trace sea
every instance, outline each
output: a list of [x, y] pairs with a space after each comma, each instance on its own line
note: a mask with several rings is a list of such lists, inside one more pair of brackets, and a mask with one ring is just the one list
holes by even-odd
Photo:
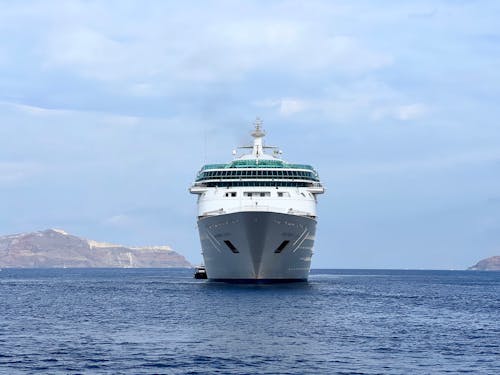
[[308, 283], [258, 285], [246, 284], [237, 285], [195, 280], [191, 269], [2, 269], [0, 273], [0, 374], [13, 374], [462, 374], [500, 374], [500, 272], [456, 271], [355, 270], [312, 270]]

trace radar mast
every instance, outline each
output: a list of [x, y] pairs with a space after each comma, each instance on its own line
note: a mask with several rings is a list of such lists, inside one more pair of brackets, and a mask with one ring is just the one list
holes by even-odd
[[262, 154], [263, 156], [263, 138], [265, 135], [265, 131], [262, 130], [262, 120], [258, 117], [257, 117], [254, 123], [255, 127], [254, 131], [250, 134], [254, 137], [254, 141], [252, 154], [257, 160]]

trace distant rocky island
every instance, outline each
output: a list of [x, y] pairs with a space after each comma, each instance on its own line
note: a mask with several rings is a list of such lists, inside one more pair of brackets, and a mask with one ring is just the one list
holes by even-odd
[[87, 268], [99, 267], [122, 268], [160, 268], [181, 267], [185, 268], [193, 266], [184, 257], [167, 246], [130, 247], [84, 239], [67, 233], [58, 229], [49, 229], [42, 231], [10, 235], [0, 236], [0, 268]]
[[494, 271], [500, 271], [500, 256], [494, 256], [487, 258], [480, 261], [475, 265], [467, 269], [472, 270]]

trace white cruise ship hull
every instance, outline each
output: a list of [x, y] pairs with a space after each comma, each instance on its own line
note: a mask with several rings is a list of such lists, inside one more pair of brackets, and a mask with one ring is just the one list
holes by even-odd
[[202, 249], [208, 279], [219, 281], [246, 281], [250, 282], [261, 281], [279, 282], [288, 281], [306, 281], [309, 273], [316, 227], [316, 220], [310, 217], [272, 212], [246, 211], [205, 217], [198, 220], [198, 225]]

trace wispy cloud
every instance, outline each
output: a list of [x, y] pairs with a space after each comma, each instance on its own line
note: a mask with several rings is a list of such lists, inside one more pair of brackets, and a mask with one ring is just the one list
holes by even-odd
[[408, 103], [404, 93], [388, 87], [381, 82], [362, 80], [341, 86], [333, 86], [314, 96], [308, 97], [287, 97], [275, 99], [267, 99], [255, 101], [254, 106], [273, 109], [283, 116], [288, 117], [301, 114], [305, 112], [314, 113], [319, 116], [342, 121], [351, 121], [355, 119], [362, 119], [370, 122], [391, 119], [389, 120], [407, 121], [421, 119], [430, 113], [429, 106], [423, 103]]
[[[19, 103], [14, 102], [0, 101], [0, 108], [3, 107], [13, 110], [19, 113], [25, 114], [31, 117], [48, 118], [79, 118], [83, 116], [88, 117], [95, 117], [94, 121], [99, 123], [111, 125], [134, 126], [140, 123], [143, 119], [138, 116], [133, 116], [110, 112], [100, 112], [88, 110], [83, 110], [50, 108]], [[70, 122], [67, 126], [71, 126]]]
[[132, 217], [128, 215], [122, 214], [117, 214], [104, 219], [103, 222], [104, 225], [113, 227], [122, 228], [133, 228], [135, 224], [137, 224], [135, 219]]
[[374, 108], [371, 113], [371, 117], [376, 120], [382, 120], [386, 118], [392, 118], [403, 121], [408, 121], [413, 120], [420, 119], [425, 116], [429, 113], [429, 107], [421, 103], [413, 103], [411, 104], [407, 104], [387, 106], [383, 106], [378, 108]]
[[[361, 74], [393, 64], [393, 57], [384, 51], [378, 51], [356, 36], [331, 31], [327, 24], [318, 23], [319, 14], [311, 14], [301, 20], [297, 19], [291, 8], [286, 6], [280, 7], [283, 16], [259, 17], [262, 11], [259, 7], [249, 6], [245, 16], [235, 7], [226, 8], [223, 16], [219, 12], [222, 3], [215, 3], [215, 7], [209, 13], [193, 10], [187, 13], [182, 7], [168, 6], [158, 6], [158, 12], [168, 12], [169, 16], [160, 18], [144, 9], [136, 9], [140, 16], [148, 18], [148, 26], [139, 28], [137, 24], [130, 21], [127, 14], [116, 14], [112, 17], [103, 10], [106, 6], [93, 4], [94, 12], [82, 11], [77, 18], [72, 7], [64, 7], [54, 15], [60, 19], [58, 28], [47, 28], [48, 31], [40, 30], [38, 50], [42, 57], [43, 68], [48, 71], [60, 70], [105, 82], [128, 81], [131, 93], [143, 96], [153, 95], [174, 89], [179, 83], [240, 81], [243, 77], [263, 69], [281, 71], [302, 75], [314, 72], [336, 71], [351, 74]], [[109, 26], [123, 21], [130, 26], [118, 29]], [[74, 23], [60, 21], [65, 17], [75, 18]], [[234, 13], [235, 19], [227, 16], [227, 12]], [[207, 23], [207, 17], [215, 22]]]
[[493, 150], [479, 150], [457, 153], [451, 153], [418, 159], [411, 159], [388, 161], [382, 161], [366, 163], [355, 163], [332, 167], [334, 174], [339, 175], [367, 174], [371, 175], [384, 174], [394, 174], [407, 173], [412, 171], [419, 172], [433, 170], [441, 170], [449, 168], [464, 168], [476, 164], [481, 164], [493, 162], [500, 162], [500, 150], [495, 149]]
[[30, 115], [37, 116], [57, 116], [70, 114], [72, 111], [65, 109], [44, 108], [44, 107], [26, 104], [13, 102], [4, 101], [0, 101], [0, 106], [4, 106]]

